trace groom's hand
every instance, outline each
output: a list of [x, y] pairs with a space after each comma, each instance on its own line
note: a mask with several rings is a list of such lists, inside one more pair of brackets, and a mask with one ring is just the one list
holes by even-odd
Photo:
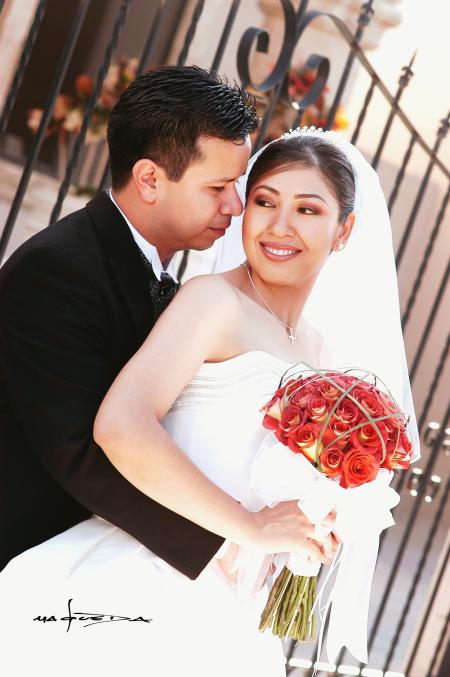
[[[235, 568], [236, 561], [239, 549], [238, 545], [234, 543], [230, 543], [225, 553], [219, 558], [214, 558], [216, 569], [224, 580], [234, 589], [236, 588], [238, 572]], [[257, 579], [252, 594], [254, 594], [260, 590], [265, 583], [267, 576], [271, 576], [275, 571], [275, 566], [272, 562], [268, 568], [263, 564], [262, 571], [259, 577]]]
[[237, 570], [233, 570], [234, 565], [238, 554], [239, 546], [234, 543], [230, 543], [224, 554], [220, 558], [215, 556], [214, 561], [215, 567], [219, 574], [227, 583], [230, 587], [235, 588], [237, 581]]

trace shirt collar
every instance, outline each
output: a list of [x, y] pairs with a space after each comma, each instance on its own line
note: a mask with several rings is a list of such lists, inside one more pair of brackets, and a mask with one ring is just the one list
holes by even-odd
[[156, 247], [147, 241], [133, 226], [125, 214], [121, 209], [114, 198], [111, 187], [108, 192], [110, 198], [123, 217], [130, 230], [135, 242], [141, 251], [150, 263], [154, 273], [159, 281], [161, 278], [161, 272], [166, 272], [177, 282], [174, 259], [172, 259], [165, 271]]

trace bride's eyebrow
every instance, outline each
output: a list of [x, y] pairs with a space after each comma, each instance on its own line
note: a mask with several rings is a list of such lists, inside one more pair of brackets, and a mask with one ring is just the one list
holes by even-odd
[[[294, 195], [294, 198], [316, 198], [322, 201], [326, 204], [328, 204], [324, 198], [317, 194], [313, 194], [303, 193], [302, 194], [298, 194]], [[253, 190], [260, 189], [265, 189], [277, 195], [280, 195], [279, 191], [274, 188], [264, 184], [256, 186]]]

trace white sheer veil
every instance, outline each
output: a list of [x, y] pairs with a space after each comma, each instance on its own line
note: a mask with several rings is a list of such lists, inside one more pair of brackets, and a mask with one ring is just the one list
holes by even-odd
[[[400, 307], [390, 219], [384, 195], [377, 175], [358, 149], [336, 132], [304, 127], [284, 134], [281, 138], [287, 139], [301, 135], [313, 136], [337, 145], [349, 160], [354, 171], [356, 183], [355, 208], [355, 226], [344, 250], [332, 253], [320, 273], [304, 310], [304, 317], [321, 333], [331, 362], [323, 366], [333, 368], [354, 367], [372, 371], [386, 384], [409, 421], [408, 432], [413, 445], [413, 460], [420, 458], [420, 443], [413, 403], [400, 318]], [[234, 218], [225, 236], [218, 243], [214, 272], [222, 272], [238, 266], [246, 258], [242, 243], [242, 216]], [[247, 178], [254, 163], [267, 145], [251, 158], [246, 174], [238, 181], [237, 189], [244, 204]]]

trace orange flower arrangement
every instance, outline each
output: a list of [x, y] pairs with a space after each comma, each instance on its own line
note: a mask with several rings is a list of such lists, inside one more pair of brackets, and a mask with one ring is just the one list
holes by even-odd
[[[86, 136], [86, 143], [94, 143], [105, 137], [108, 118], [114, 105], [122, 93], [135, 78], [138, 64], [137, 58], [129, 59], [124, 55], [117, 62], [110, 65], [99, 95]], [[84, 73], [77, 76], [74, 83], [74, 95], [61, 94], [57, 96], [50, 123], [45, 134], [48, 137], [54, 134], [64, 135], [79, 133], [89, 100], [94, 90], [94, 82], [90, 76]], [[27, 125], [35, 133], [39, 127], [43, 114], [43, 110], [39, 108], [33, 108], [27, 111]]]
[[[292, 68], [288, 74], [288, 91], [292, 101], [300, 101], [309, 90], [315, 78], [315, 71], [304, 67]], [[329, 112], [328, 97], [330, 89], [327, 84], [322, 93], [315, 102], [304, 110], [299, 124], [325, 128]], [[288, 128], [292, 126], [294, 118], [294, 109], [289, 107], [285, 104], [278, 102], [273, 116], [269, 123], [265, 139], [266, 143], [277, 138]], [[340, 132], [349, 126], [349, 118], [343, 106], [339, 104], [332, 129]], [[259, 115], [263, 117], [267, 103], [267, 96], [250, 88], [256, 99], [256, 104]], [[291, 116], [286, 115], [290, 112]]]

